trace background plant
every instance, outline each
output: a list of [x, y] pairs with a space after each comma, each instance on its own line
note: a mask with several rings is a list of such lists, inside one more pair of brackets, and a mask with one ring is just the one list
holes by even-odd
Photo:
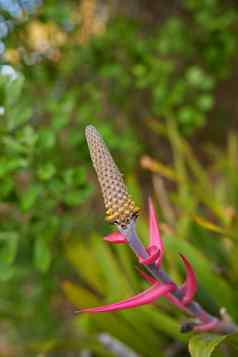
[[[69, 321], [70, 310], [61, 289], [62, 283], [67, 296], [76, 306], [93, 305], [104, 298], [99, 286], [103, 286], [110, 301], [119, 297], [122, 288], [128, 295], [141, 287], [138, 278], [132, 271], [135, 263], [130, 254], [122, 249], [120, 253], [103, 246], [100, 238], [110, 230], [103, 222], [102, 205], [96, 190], [84, 137], [84, 128], [89, 123], [94, 124], [106, 139], [119, 166], [125, 174], [134, 198], [142, 205], [147, 192], [159, 192], [158, 202], [162, 205], [159, 214], [164, 225], [165, 242], [188, 255], [195, 267], [201, 286], [199, 299], [213, 313], [217, 304], [211, 297], [212, 288], [217, 289], [218, 305], [227, 307], [229, 313], [236, 319], [234, 288], [237, 282], [236, 254], [237, 170], [237, 141], [235, 129], [236, 103], [232, 84], [236, 74], [237, 48], [237, 6], [234, 2], [206, 1], [197, 2], [189, 0], [170, 8], [161, 0], [153, 10], [150, 2], [135, 2], [136, 14], [123, 2], [118, 6], [103, 5], [93, 1], [62, 1], [60, 8], [55, 1], [45, 1], [32, 15], [17, 23], [4, 40], [6, 49], [1, 63], [12, 67], [0, 71], [0, 139], [1, 143], [0, 178], [1, 261], [0, 266], [2, 313], [1, 330], [5, 341], [3, 345], [16, 355], [42, 350], [46, 354], [60, 353], [52, 351], [95, 349], [94, 354], [106, 355], [108, 349], [98, 340], [98, 333], [106, 331], [144, 356], [149, 351], [132, 336], [135, 328], [139, 336], [146, 336], [151, 343], [151, 352], [178, 347], [184, 356], [185, 337], [180, 335], [177, 328], [178, 314], [169, 307], [172, 316], [166, 317], [168, 306], [163, 302], [166, 314], [152, 307], [147, 310], [124, 313], [103, 321], [84, 317], [62, 326], [62, 319]], [[171, 266], [169, 256], [167, 264], [172, 276], [182, 280], [180, 264]], [[169, 199], [161, 199], [161, 185], [157, 174], [165, 177], [164, 187]], [[89, 254], [97, 256], [94, 267], [86, 265]], [[112, 281], [107, 275], [107, 269], [115, 269], [117, 278]], [[187, 136], [200, 160], [196, 159], [183, 135]], [[140, 234], [146, 236], [144, 219], [140, 218]], [[12, 20], [11, 16], [4, 10], [2, 18]], [[29, 327], [28, 320], [38, 321]], [[220, 140], [218, 147], [214, 148], [213, 143]], [[66, 333], [70, 344], [64, 343]], [[98, 278], [92, 278], [90, 268]]]

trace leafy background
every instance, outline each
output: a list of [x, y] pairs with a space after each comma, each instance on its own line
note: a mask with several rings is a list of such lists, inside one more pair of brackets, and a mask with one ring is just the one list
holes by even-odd
[[102, 134], [123, 173], [134, 198], [143, 209], [138, 222], [138, 233], [145, 242], [147, 238], [147, 196], [152, 195], [157, 206], [159, 219], [166, 248], [166, 269], [177, 282], [183, 281], [183, 273], [177, 252], [185, 254], [193, 264], [199, 281], [198, 299], [211, 313], [228, 315], [238, 323], [237, 300], [238, 271], [237, 266], [238, 245], [237, 240], [238, 177], [237, 98], [238, 9], [236, 1], [201, 0], [165, 1], [115, 1], [82, 0], [54, 1], [1, 1], [0, 50], [1, 54], [0, 83], [0, 299], [0, 355], [9, 356], [157, 356], [159, 350], [161, 356], [210, 356], [214, 350], [217, 355], [235, 355], [236, 339], [210, 335], [186, 335], [180, 333], [179, 326], [185, 317], [162, 299], [155, 305], [119, 313], [92, 316], [75, 314], [75, 309], [114, 301], [128, 296], [145, 287], [136, 270], [136, 260], [126, 247], [108, 247], [101, 238], [113, 229], [104, 222], [104, 210], [100, 192], [91, 164], [84, 136], [85, 125], [94, 124]]

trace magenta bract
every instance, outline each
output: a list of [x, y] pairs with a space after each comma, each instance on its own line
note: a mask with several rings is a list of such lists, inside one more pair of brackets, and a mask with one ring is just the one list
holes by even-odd
[[[173, 291], [177, 289], [177, 286], [173, 283], [163, 283], [157, 280], [152, 276], [144, 272], [140, 271], [140, 274], [152, 285], [148, 289], [134, 296], [116, 303], [104, 306], [82, 309], [81, 312], [95, 313], [100, 312], [105, 312], [128, 309], [147, 304], [152, 303], [162, 296], [163, 296], [181, 310], [188, 312], [186, 305], [192, 301], [197, 289], [195, 274], [187, 258], [182, 255], [180, 255], [186, 270], [186, 277], [184, 285], [179, 289], [183, 294], [181, 299], [173, 295]], [[151, 198], [149, 198], [149, 243], [146, 250], [148, 254], [146, 258], [139, 256], [139, 263], [146, 265], [155, 264], [158, 269], [160, 267], [164, 253], [164, 246], [160, 234], [155, 211]], [[128, 243], [128, 240], [126, 236], [120, 232], [114, 232], [104, 238], [104, 240], [111, 243], [120, 244]]]
[[151, 199], [150, 197], [148, 201], [149, 209], [149, 235], [150, 239], [149, 244], [146, 250], [149, 255], [147, 258], [139, 257], [139, 261], [141, 264], [148, 265], [154, 263], [159, 267], [161, 265], [163, 256], [164, 254], [164, 247], [162, 239], [161, 239], [158, 225], [155, 210]]
[[185, 266], [186, 272], [186, 279], [184, 285], [183, 284], [184, 295], [182, 299], [183, 304], [186, 305], [190, 303], [193, 299], [196, 293], [197, 289], [196, 277], [194, 272], [192, 266], [186, 257], [181, 254], [180, 255], [180, 256]]
[[104, 240], [111, 243], [119, 244], [123, 244], [127, 243], [127, 239], [126, 238], [122, 233], [118, 232], [114, 232], [109, 235], [104, 237]]
[[[178, 308], [183, 311], [188, 312], [186, 306], [177, 298], [170, 293], [168, 293], [164, 295], [164, 297]], [[156, 283], [157, 282], [158, 284], [158, 281], [154, 278], [148, 274], [143, 271], [139, 270], [140, 275], [149, 283], [152, 285]]]
[[120, 302], [112, 304], [99, 307], [90, 308], [82, 309], [81, 312], [95, 313], [100, 312], [110, 312], [112, 311], [128, 309], [143, 305], [152, 303], [153, 302], [162, 296], [174, 290], [174, 284], [167, 284], [155, 283], [154, 285], [143, 292], [136, 295], [135, 296], [125, 300], [120, 301]]

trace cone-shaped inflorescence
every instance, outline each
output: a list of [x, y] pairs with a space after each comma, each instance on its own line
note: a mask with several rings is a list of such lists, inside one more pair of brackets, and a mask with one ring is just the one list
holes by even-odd
[[113, 159], [102, 138], [96, 129], [92, 125], [86, 126], [86, 137], [93, 165], [96, 171], [103, 195], [106, 212], [106, 219], [108, 222], [116, 224], [123, 229], [127, 227], [131, 221], [133, 219], [137, 217], [139, 210], [129, 195], [121, 174]]
[[181, 287], [177, 286], [161, 267], [164, 250], [164, 246], [161, 239], [155, 211], [151, 199], [149, 201], [149, 213], [150, 239], [147, 248], [139, 241], [135, 228], [135, 218], [138, 214], [138, 209], [130, 198], [121, 174], [113, 160], [101, 136], [93, 126], [86, 127], [86, 136], [91, 156], [101, 187], [106, 208], [106, 217], [109, 222], [116, 224], [120, 232], [115, 232], [105, 238], [106, 242], [128, 244], [135, 253], [138, 259], [139, 263], [146, 267], [151, 275], [142, 272], [142, 276], [151, 284], [151, 287], [136, 295], [120, 302], [98, 307], [87, 308], [79, 311], [91, 313], [106, 312], [126, 309], [152, 303], [162, 296], [163, 296], [180, 309], [196, 319], [193, 321], [182, 325], [181, 332], [196, 331], [203, 332], [210, 331], [224, 334], [237, 332], [237, 326], [227, 319], [219, 319], [211, 315], [205, 310], [193, 299], [197, 289], [196, 278], [195, 274], [190, 263], [186, 257], [181, 254], [181, 257], [186, 269], [186, 278], [185, 282]]

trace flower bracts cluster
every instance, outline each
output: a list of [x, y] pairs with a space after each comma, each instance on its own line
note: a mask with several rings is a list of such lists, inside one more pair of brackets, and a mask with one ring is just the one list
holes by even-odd
[[[128, 299], [120, 301], [120, 302], [104, 306], [82, 309], [81, 311], [90, 313], [103, 312], [107, 312], [137, 307], [138, 306], [152, 303], [162, 296], [163, 296], [182, 310], [187, 311], [186, 307], [192, 300], [196, 291], [196, 282], [195, 275], [192, 269], [191, 265], [185, 257], [181, 255], [182, 260], [185, 266], [187, 276], [185, 282], [180, 289], [183, 291], [183, 296], [180, 300], [171, 294], [177, 289], [177, 285], [171, 282], [167, 283], [162, 283], [150, 275], [142, 271], [139, 272], [145, 280], [148, 281], [151, 286], [146, 290]], [[164, 252], [164, 247], [161, 239], [157, 221], [154, 207], [151, 199], [149, 199], [149, 218], [150, 238], [148, 246], [146, 249], [149, 257], [145, 258], [138, 256], [138, 262], [144, 266], [154, 264], [158, 267], [162, 264], [162, 260]], [[128, 239], [121, 232], [115, 232], [110, 235], [105, 237], [104, 240], [111, 243], [122, 244], [128, 244]]]
[[172, 280], [162, 268], [164, 252], [164, 246], [160, 234], [158, 224], [154, 207], [151, 199], [149, 199], [149, 243], [145, 248], [138, 238], [135, 230], [136, 218], [139, 210], [129, 196], [127, 189], [123, 181], [122, 176], [104, 142], [100, 135], [94, 127], [90, 125], [86, 129], [86, 136], [93, 164], [96, 171], [103, 195], [106, 211], [106, 220], [112, 223], [115, 223], [119, 231], [115, 232], [104, 238], [106, 242], [118, 244], [127, 244], [133, 250], [137, 257], [139, 263], [142, 267], [146, 267], [147, 273], [139, 269], [140, 275], [151, 285], [146, 290], [132, 297], [113, 304], [97, 307], [82, 309], [81, 312], [93, 313], [114, 311], [132, 308], [142, 305], [153, 303], [162, 296], [168, 300], [178, 308], [191, 316], [195, 320], [184, 323], [181, 328], [181, 332], [194, 331], [214, 331], [218, 332], [235, 331], [236, 326], [227, 323], [214, 317], [205, 311], [197, 302], [193, 300], [197, 290], [196, 277], [191, 265], [187, 258], [180, 253], [180, 256], [185, 268], [186, 274], [185, 282], [180, 286], [173, 282]]

